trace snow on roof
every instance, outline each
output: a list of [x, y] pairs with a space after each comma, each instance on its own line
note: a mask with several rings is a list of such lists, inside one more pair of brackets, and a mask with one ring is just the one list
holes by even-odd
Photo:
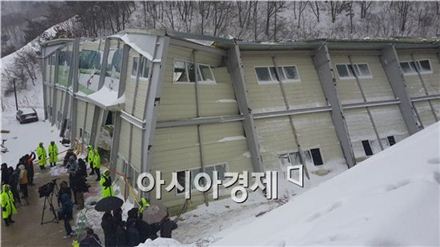
[[108, 37], [112, 38], [116, 38], [120, 39], [132, 48], [143, 56], [147, 58], [148, 60], [153, 61], [153, 56], [156, 45], [156, 36], [148, 35], [144, 34], [130, 33], [127, 33], [123, 34], [116, 34]]
[[125, 102], [125, 95], [119, 98], [118, 96], [118, 92], [113, 90], [110, 90], [107, 86], [103, 86], [101, 89], [87, 96], [87, 97], [99, 106], [104, 108], [107, 109], [112, 109], [121, 107]]
[[335, 246], [350, 245], [380, 246], [385, 245], [416, 245], [439, 246], [440, 242], [439, 234], [439, 203], [440, 165], [439, 146], [440, 122], [425, 129], [368, 159], [349, 170], [292, 199], [286, 204], [258, 218], [254, 218], [243, 224], [230, 227], [219, 233], [215, 238], [220, 240], [214, 245], [256, 245], [260, 246], [267, 245], [279, 246], [308, 245], [322, 246], [331, 244]]

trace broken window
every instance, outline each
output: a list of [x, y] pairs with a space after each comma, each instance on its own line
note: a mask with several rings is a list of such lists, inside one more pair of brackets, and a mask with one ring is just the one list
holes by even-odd
[[142, 79], [149, 79], [150, 61], [144, 57], [141, 57], [140, 64], [139, 73], [140, 73], [139, 77]]
[[198, 81], [202, 82], [211, 83], [215, 83], [215, 79], [213, 74], [212, 67], [208, 65], [199, 64], [198, 67]]
[[258, 82], [265, 83], [263, 82], [268, 82], [272, 81], [271, 75], [270, 75], [268, 67], [262, 67], [258, 68], [255, 68], [256, 73], [258, 81]]
[[312, 155], [313, 162], [315, 166], [323, 165], [323, 161], [322, 158], [319, 147], [314, 149], [310, 149], [311, 157]]
[[369, 140], [363, 140], [362, 143], [366, 156], [370, 156], [373, 155], [372, 148], [371, 148]]
[[[225, 174], [227, 171], [227, 164], [225, 163], [220, 163], [218, 164], [205, 166], [204, 171], [206, 173], [211, 177], [212, 180], [213, 176], [213, 171], [217, 171], [219, 181], [220, 180], [224, 180], [225, 176]], [[195, 168], [193, 169], [189, 169], [191, 173], [191, 190], [195, 190], [194, 179], [197, 174], [201, 173], [203, 169], [199, 168]], [[181, 186], [185, 187], [186, 178], [185, 175], [185, 170], [181, 171], [177, 171], [177, 179], [179, 183]], [[199, 179], [199, 185], [204, 187], [205, 183], [204, 179]], [[181, 194], [185, 192], [185, 188], [182, 190], [177, 189], [177, 195]]]
[[395, 138], [394, 136], [388, 136], [387, 138], [389, 146], [391, 146], [395, 144], [396, 143]]

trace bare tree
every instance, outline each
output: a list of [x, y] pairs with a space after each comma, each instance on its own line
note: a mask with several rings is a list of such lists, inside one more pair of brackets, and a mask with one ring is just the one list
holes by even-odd
[[360, 1], [361, 11], [360, 18], [362, 19], [366, 18], [367, 14], [368, 14], [368, 10], [369, 10], [373, 3], [373, 1]]
[[316, 18], [318, 23], [320, 22], [320, 2], [316, 1], [312, 2], [309, 1], [310, 6], [313, 14], [314, 14]]

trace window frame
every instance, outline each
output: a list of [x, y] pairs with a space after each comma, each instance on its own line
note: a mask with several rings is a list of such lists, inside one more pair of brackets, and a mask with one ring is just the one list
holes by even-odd
[[[192, 181], [190, 182], [191, 190], [191, 194], [193, 191], [197, 191], [197, 190], [194, 185], [194, 179], [195, 175], [192, 175], [196, 173], [193, 173], [193, 171], [202, 169], [201, 168], [201, 167], [193, 167], [195, 168], [190, 168], [182, 170], [175, 170], [176, 174], [180, 172], [184, 172], [188, 170], [191, 171], [191, 177], [190, 177]], [[206, 173], [206, 168], [210, 167], [214, 167], [214, 171], [218, 171], [215, 168], [216, 166], [221, 165], [225, 165], [225, 173], [228, 172], [229, 172], [229, 163], [225, 161], [226, 162], [220, 162], [212, 164], [210, 164], [204, 167]], [[186, 195], [185, 194], [185, 190], [179, 192], [176, 187], [175, 191], [175, 195], [178, 196]], [[185, 186], [184, 184], [183, 187]], [[212, 177], [211, 178], [212, 180]]]
[[[278, 74], [281, 70], [285, 79], [280, 79], [281, 84], [282, 83], [296, 83], [301, 81], [301, 77], [299, 71], [298, 66], [294, 64], [289, 64], [287, 65], [281, 65], [275, 66], [271, 65], [263, 66], [254, 66], [254, 70], [256, 78], [257, 84], [262, 85], [268, 85], [277, 84], [279, 83], [277, 77], [276, 79], [276, 75], [273, 75], [271, 68], [275, 68], [276, 73], [277, 72]], [[259, 80], [258, 75], [256, 71], [257, 68], [266, 68], [269, 74], [270, 78], [270, 80]], [[287, 79], [285, 68], [287, 67], [294, 67], [298, 78], [296, 79]]]
[[[419, 59], [415, 60], [407, 60], [399, 61], [399, 65], [402, 73], [406, 76], [417, 75], [420, 73], [421, 75], [426, 74], [432, 74], [433, 72], [432, 66], [431, 59]], [[428, 71], [421, 71], [420, 67], [421, 69], [420, 61], [428, 61], [430, 68], [430, 70]], [[408, 64], [409, 68], [413, 69], [412, 70], [411, 72], [405, 72], [402, 68], [402, 63], [404, 63]], [[414, 64], [415, 67], [412, 66], [411, 63], [415, 63]]]
[[[197, 72], [197, 74], [196, 79], [197, 83], [206, 84], [216, 84], [217, 82], [214, 74], [213, 69], [214, 66], [207, 64], [199, 63], [195, 63], [196, 68]], [[204, 66], [208, 67], [210, 72], [213, 79], [213, 81], [202, 80], [202, 72], [200, 68], [200, 66]]]
[[[173, 67], [172, 78], [173, 84], [180, 85], [192, 85], [196, 83], [207, 85], [216, 85], [217, 83], [213, 69], [215, 66], [209, 64], [199, 63], [194, 62], [188, 59], [179, 58], [175, 58], [173, 62]], [[176, 62], [183, 62], [185, 67], [186, 79], [186, 81], [179, 81], [175, 80], [174, 75], [175, 66]], [[201, 80], [202, 76], [202, 74], [200, 69], [200, 65], [208, 67], [210, 72], [213, 79], [213, 82], [209, 81]], [[188, 64], [192, 64], [196, 71], [195, 81], [190, 81]]]
[[[361, 142], [364, 152], [367, 158], [368, 157], [373, 156], [374, 154], [373, 147], [372, 149], [371, 141], [368, 139], [364, 139], [366, 140], [361, 140]], [[369, 148], [371, 152], [370, 156], [368, 153], [367, 155], [367, 150], [365, 150], [364, 142], [368, 142]]]
[[[338, 75], [339, 80], [352, 80], [357, 78], [360, 79], [373, 79], [373, 76], [370, 68], [368, 63], [364, 62], [360, 62], [358, 63], [352, 63], [354, 64], [346, 63], [339, 63], [335, 64], [335, 68]], [[341, 77], [341, 76], [338, 69], [337, 68], [338, 65], [343, 65], [347, 69], [349, 76], [343, 77]], [[369, 75], [360, 75], [360, 72], [359, 65], [366, 65], [369, 72]], [[353, 71], [351, 70], [349, 66], [351, 66], [353, 67]]]

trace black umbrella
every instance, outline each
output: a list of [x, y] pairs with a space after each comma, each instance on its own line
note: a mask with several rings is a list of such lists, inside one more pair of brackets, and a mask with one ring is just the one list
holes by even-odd
[[116, 209], [121, 207], [123, 203], [123, 200], [117, 197], [111, 196], [110, 197], [106, 197], [97, 202], [95, 206], [95, 210], [102, 212], [109, 211]]

